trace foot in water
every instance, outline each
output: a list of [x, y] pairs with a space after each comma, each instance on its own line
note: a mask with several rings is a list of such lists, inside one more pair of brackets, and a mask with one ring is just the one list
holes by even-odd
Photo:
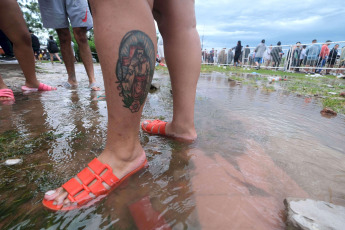
[[145, 167], [147, 163], [145, 152], [142, 149], [131, 156], [124, 159], [119, 158], [116, 154], [105, 150], [101, 155], [90, 162], [86, 168], [85, 168], [73, 178], [56, 190], [51, 190], [46, 192], [43, 201], [43, 205], [49, 209], [54, 210], [70, 210], [79, 208], [93, 204], [103, 198], [116, 188], [126, 179]]

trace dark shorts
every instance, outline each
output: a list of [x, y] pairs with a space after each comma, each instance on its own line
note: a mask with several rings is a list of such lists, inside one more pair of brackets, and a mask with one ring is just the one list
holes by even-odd
[[234, 58], [234, 62], [238, 62], [240, 57], [241, 56], [235, 56]]
[[334, 65], [336, 61], [336, 59], [328, 59], [327, 62], [329, 65]]

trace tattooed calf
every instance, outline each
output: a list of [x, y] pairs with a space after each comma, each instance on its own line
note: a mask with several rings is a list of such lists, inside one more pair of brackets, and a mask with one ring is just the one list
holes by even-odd
[[135, 30], [127, 33], [122, 40], [119, 49], [119, 57], [116, 68], [117, 84], [118, 84], [117, 89], [120, 91], [119, 96], [123, 97], [124, 107], [129, 108], [132, 113], [139, 111], [141, 107], [144, 103], [150, 87], [153, 76], [155, 63], [155, 56], [154, 45], [148, 35], [140, 31]]

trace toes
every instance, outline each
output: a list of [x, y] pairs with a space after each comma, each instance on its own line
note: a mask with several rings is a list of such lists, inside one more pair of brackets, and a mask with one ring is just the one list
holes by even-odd
[[50, 190], [46, 192], [44, 196], [44, 199], [49, 200], [54, 200], [58, 195], [57, 191], [55, 190]]
[[63, 206], [69, 206], [71, 203], [69, 199], [65, 199], [63, 202]]
[[146, 120], [142, 122], [144, 128], [146, 129], [148, 125], [153, 121], [150, 120]]
[[99, 87], [95, 86], [91, 88], [93, 92], [94, 91], [100, 91], [101, 89]]
[[55, 197], [58, 197], [63, 190], [61, 187], [55, 190], [50, 190], [45, 193], [44, 199], [49, 200], [53, 200], [57, 198]]
[[143, 124], [143, 125], [146, 129], [146, 126], [150, 123], [148, 121], [144, 121]]
[[55, 200], [53, 204], [55, 205], [59, 205], [63, 204], [63, 201], [64, 203], [66, 196], [67, 198], [68, 193], [67, 192], [63, 192], [63, 193], [59, 195], [59, 196], [55, 198]]

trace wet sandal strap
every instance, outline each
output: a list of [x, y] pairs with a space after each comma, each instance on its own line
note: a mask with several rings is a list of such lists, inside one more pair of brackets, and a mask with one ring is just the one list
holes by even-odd
[[12, 90], [10, 89], [1, 89], [0, 92], [0, 97], [5, 97], [14, 98], [14, 95]]
[[[94, 160], [90, 162], [88, 166], [98, 175], [101, 175], [100, 178], [107, 184], [111, 187], [116, 184], [119, 180], [113, 173], [113, 171], [111, 167], [107, 164], [104, 164], [101, 162], [96, 158]], [[100, 174], [106, 170], [104, 174], [103, 175]]]
[[38, 91], [50, 91], [55, 90], [57, 89], [53, 87], [45, 84], [44, 83], [40, 83], [38, 89]]
[[[84, 168], [81, 172], [76, 175], [80, 180], [83, 183], [81, 184], [74, 178], [71, 179], [62, 186], [69, 194], [68, 197], [72, 202], [78, 202], [78, 204], [83, 203], [87, 201], [91, 198], [89, 194], [91, 193], [97, 196], [107, 193], [107, 190], [102, 183], [104, 182], [111, 187], [116, 184], [119, 180], [112, 172], [112, 170], [110, 166], [101, 162], [96, 158], [88, 164], [89, 168]], [[88, 185], [93, 182], [95, 182], [91, 185]], [[103, 173], [102, 177], [99, 175]]]
[[153, 120], [155, 121], [151, 121], [148, 125], [147, 123], [146, 130], [149, 132], [154, 134], [158, 134], [165, 135], [165, 127], [167, 123], [168, 122], [166, 122], [159, 120]]

